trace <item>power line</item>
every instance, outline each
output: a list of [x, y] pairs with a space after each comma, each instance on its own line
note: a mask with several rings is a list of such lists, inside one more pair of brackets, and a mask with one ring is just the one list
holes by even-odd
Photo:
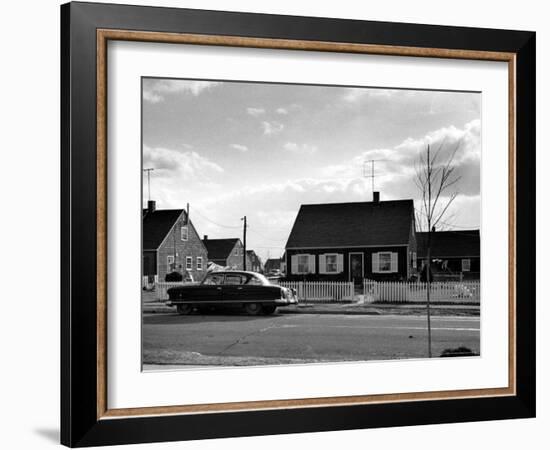
[[195, 208], [194, 207], [194, 212], [198, 214], [200, 216], [205, 220], [217, 226], [222, 228], [235, 229], [240, 229], [241, 227], [241, 225], [234, 226], [228, 225], [223, 225], [214, 221], [207, 217]]

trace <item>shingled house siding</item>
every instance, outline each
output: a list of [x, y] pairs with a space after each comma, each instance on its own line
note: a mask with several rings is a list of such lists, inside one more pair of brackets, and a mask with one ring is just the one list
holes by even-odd
[[[350, 281], [349, 266], [349, 253], [362, 253], [364, 264], [363, 266], [365, 278], [383, 281], [407, 280], [407, 266], [410, 262], [408, 246], [398, 246], [392, 247], [384, 246], [382, 247], [354, 248], [339, 248], [301, 249], [287, 249], [286, 258], [287, 269], [286, 270], [286, 278], [290, 281], [299, 281], [304, 279], [314, 281]], [[397, 253], [398, 271], [394, 273], [373, 273], [372, 268], [373, 253], [388, 252]], [[343, 269], [341, 273], [335, 274], [320, 274], [320, 260], [319, 255], [323, 254], [339, 254], [343, 255]], [[315, 255], [315, 273], [307, 274], [293, 274], [292, 255], [304, 254]]]
[[[160, 246], [157, 253], [157, 267], [159, 280], [164, 280], [166, 275], [169, 271], [168, 266], [168, 256], [174, 255], [174, 247], [176, 255], [176, 270], [181, 273], [185, 273], [186, 269], [186, 256], [192, 257], [192, 269], [186, 271], [192, 275], [194, 281], [200, 281], [205, 277], [208, 258], [207, 252], [201, 240], [192, 223], [188, 224], [188, 241], [181, 241], [181, 227], [185, 225], [183, 219], [179, 219], [177, 223], [172, 228]], [[202, 270], [197, 270], [197, 257], [202, 257]]]

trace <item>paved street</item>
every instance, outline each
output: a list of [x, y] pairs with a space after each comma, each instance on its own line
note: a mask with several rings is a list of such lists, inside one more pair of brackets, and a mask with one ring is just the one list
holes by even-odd
[[[425, 316], [302, 314], [276, 314], [272, 316], [220, 315], [199, 315], [183, 316], [169, 314], [145, 314], [143, 328], [144, 369], [156, 369], [176, 365], [252, 365], [393, 359], [426, 357], [427, 328]], [[432, 318], [433, 354], [439, 356], [444, 349], [464, 346], [479, 354], [480, 322], [478, 317], [464, 317], [440, 316]]]

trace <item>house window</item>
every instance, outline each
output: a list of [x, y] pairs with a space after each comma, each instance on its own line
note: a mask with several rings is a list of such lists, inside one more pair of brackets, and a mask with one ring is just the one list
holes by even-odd
[[417, 254], [416, 252], [412, 252], [412, 266], [415, 270], [417, 267]]
[[395, 252], [380, 252], [372, 254], [372, 273], [394, 273], [398, 272], [398, 254]]
[[309, 255], [298, 255], [298, 273], [308, 273], [309, 269]]
[[192, 270], [192, 256], [187, 256], [186, 259], [186, 270]]
[[469, 272], [471, 267], [471, 260], [469, 259], [462, 259], [462, 272]]
[[326, 266], [325, 267], [326, 273], [337, 273], [338, 271], [337, 258], [337, 254], [326, 254], [325, 257]]
[[167, 262], [168, 272], [173, 272], [175, 269], [175, 259], [174, 255], [168, 255], [167, 258]]
[[199, 271], [203, 269], [203, 265], [202, 267], [203, 262], [203, 258], [201, 257], [197, 257], [197, 270], [199, 270]]
[[380, 252], [379, 255], [379, 272], [391, 272], [391, 253], [389, 252]]
[[181, 240], [183, 241], [187, 241], [188, 239], [188, 227], [186, 226], [182, 226], [181, 229]]

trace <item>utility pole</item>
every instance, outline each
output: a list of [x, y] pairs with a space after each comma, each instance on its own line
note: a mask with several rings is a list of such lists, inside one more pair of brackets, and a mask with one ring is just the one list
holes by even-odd
[[247, 270], [246, 263], [246, 243], [247, 223], [247, 218], [245, 215], [244, 217], [240, 219], [243, 220], [243, 248], [244, 246], [243, 253], [243, 270]]
[[[375, 174], [374, 165], [375, 167], [375, 162], [381, 161], [385, 161], [385, 159], [371, 159], [369, 160], [365, 160], [363, 163], [363, 177], [366, 178], [371, 178], [371, 185], [373, 196], [373, 202], [374, 200], [374, 194], [375, 190], [374, 181], [376, 175]], [[370, 175], [368, 174], [368, 170], [367, 166], [370, 162], [371, 167], [370, 168]]]
[[148, 189], [148, 200], [151, 200], [150, 182], [150, 172], [155, 170], [153, 169], [155, 168], [148, 168], [146, 169], [142, 169], [144, 170], [142, 171], [147, 173]]

